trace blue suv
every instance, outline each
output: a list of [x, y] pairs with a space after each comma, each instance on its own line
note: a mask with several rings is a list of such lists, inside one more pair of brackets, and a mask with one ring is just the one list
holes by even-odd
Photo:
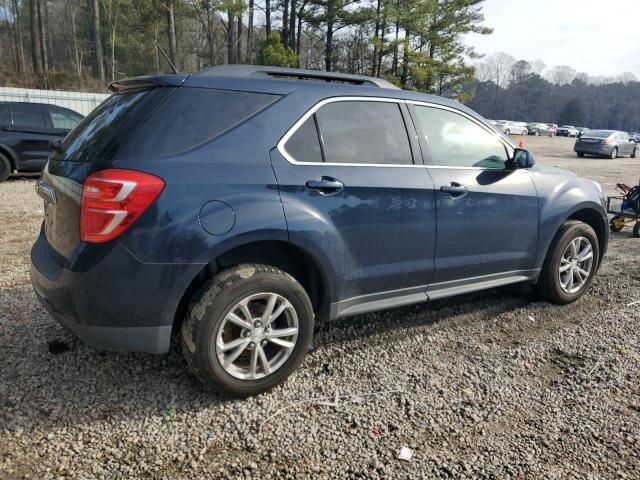
[[172, 333], [180, 333], [184, 354], [193, 373], [210, 388], [237, 396], [253, 395], [282, 382], [302, 361], [312, 338], [315, 319], [333, 319], [520, 282], [529, 282], [548, 300], [563, 305], [583, 296], [600, 264], [608, 243], [608, 226], [600, 185], [563, 169], [536, 166], [530, 152], [516, 148], [476, 113], [451, 100], [398, 89], [381, 79], [301, 70], [250, 66], [225, 66], [195, 74], [135, 78], [112, 83], [113, 94], [74, 129], [51, 156], [36, 187], [45, 204], [45, 220], [32, 252], [32, 282], [37, 296], [53, 317], [89, 344], [107, 350], [167, 353]]

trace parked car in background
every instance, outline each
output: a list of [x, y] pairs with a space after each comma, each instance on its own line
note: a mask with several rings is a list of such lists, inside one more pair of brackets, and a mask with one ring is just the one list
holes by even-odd
[[237, 65], [211, 68], [198, 74], [164, 75], [117, 81], [110, 86], [114, 94], [71, 132], [51, 157], [36, 188], [44, 201], [45, 219], [31, 253], [31, 279], [38, 298], [56, 320], [99, 349], [166, 353], [173, 332], [181, 334], [183, 354], [194, 375], [211, 388], [237, 396], [255, 395], [282, 382], [301, 364], [312, 339], [315, 323], [520, 282], [532, 283], [543, 298], [562, 305], [578, 300], [588, 289], [607, 249], [608, 221], [599, 184], [565, 170], [535, 164], [532, 153], [516, 147], [469, 108], [449, 99], [398, 89], [382, 79], [296, 69]]
[[61, 140], [83, 119], [82, 115], [69, 109], [53, 105], [46, 104], [19, 102], [0, 102], [0, 182], [6, 180], [11, 173], [24, 173], [41, 171], [52, 151], [50, 142]]
[[502, 129], [503, 132], [507, 135], [528, 135], [527, 123], [523, 122], [507, 121], [502, 120], [497, 122], [497, 126]]
[[630, 132], [629, 135], [630, 139], [635, 142], [638, 143], [640, 143], [640, 132]]
[[551, 137], [555, 135], [555, 131], [547, 124], [543, 123], [527, 123], [528, 134], [536, 136], [547, 136]]
[[576, 127], [578, 131], [578, 137], [579, 137], [583, 135], [589, 131], [589, 128], [585, 127]]
[[565, 125], [557, 129], [556, 134], [557, 136], [572, 137], [578, 137], [579, 132], [577, 128], [573, 126], [567, 125]]
[[554, 135], [556, 133], [558, 129], [558, 125], [556, 124], [550, 123], [546, 124], [554, 131]]
[[609, 130], [592, 130], [576, 140], [574, 149], [578, 157], [584, 157], [586, 153], [590, 155], [605, 156], [613, 159], [619, 156], [629, 155], [635, 159], [640, 153], [640, 146], [635, 142], [630, 139], [628, 133], [619, 131]]

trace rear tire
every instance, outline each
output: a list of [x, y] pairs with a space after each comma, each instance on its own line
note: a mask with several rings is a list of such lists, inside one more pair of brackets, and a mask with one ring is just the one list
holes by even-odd
[[618, 151], [617, 147], [614, 147], [609, 156], [610, 159], [616, 159], [618, 155]]
[[0, 182], [3, 182], [7, 180], [10, 175], [12, 171], [11, 164], [8, 158], [4, 155], [0, 153]]
[[508, 129], [506, 129], [504, 133], [507, 135], [510, 135], [510, 130]]
[[266, 391], [283, 382], [301, 363], [309, 347], [314, 327], [314, 315], [311, 301], [302, 286], [289, 274], [270, 266], [254, 264], [244, 264], [222, 272], [205, 285], [192, 301], [181, 329], [183, 354], [193, 374], [206, 386], [215, 391], [238, 397], [250, 396]]
[[582, 158], [586, 155], [585, 154], [581, 152], [577, 152], [577, 156], [581, 158]]
[[632, 158], [637, 158], [640, 153], [640, 149], [639, 147], [635, 147], [633, 151], [631, 157]]
[[[574, 302], [585, 293], [592, 281], [598, 268], [599, 256], [599, 245], [597, 237], [592, 227], [585, 223], [574, 220], [568, 220], [560, 228], [550, 246], [539, 278], [535, 288], [543, 298], [550, 302], [562, 305]], [[589, 243], [590, 253], [584, 253], [584, 261], [579, 261], [581, 250], [571, 260], [567, 258], [567, 252], [571, 252], [571, 245], [574, 241], [583, 245], [586, 251]], [[561, 284], [563, 276], [567, 277], [571, 274], [571, 285], [568, 289]], [[567, 291], [573, 289], [576, 281], [581, 285], [574, 291]], [[583, 275], [580, 271], [588, 271], [588, 275]], [[574, 266], [579, 271], [574, 272]], [[569, 271], [566, 266], [570, 264]]]
[[640, 238], [640, 222], [636, 222], [633, 228], [633, 236], [636, 238]]

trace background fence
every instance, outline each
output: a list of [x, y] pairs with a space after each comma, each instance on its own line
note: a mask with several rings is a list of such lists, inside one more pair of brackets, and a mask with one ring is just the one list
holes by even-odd
[[45, 90], [18, 88], [0, 87], [0, 101], [41, 103], [52, 104], [71, 109], [83, 115], [86, 115], [105, 99], [110, 95], [106, 94], [67, 91]]

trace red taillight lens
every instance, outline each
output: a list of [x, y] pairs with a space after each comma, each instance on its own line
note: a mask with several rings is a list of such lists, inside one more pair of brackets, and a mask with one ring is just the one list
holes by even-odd
[[603, 140], [599, 143], [604, 144], [609, 144], [609, 140], [605, 139], [606, 140]]
[[84, 183], [81, 205], [80, 235], [83, 242], [100, 243], [109, 241], [119, 236], [149, 207], [162, 191], [165, 184], [163, 180], [153, 175], [136, 171], [120, 169], [109, 169], [90, 175]]

